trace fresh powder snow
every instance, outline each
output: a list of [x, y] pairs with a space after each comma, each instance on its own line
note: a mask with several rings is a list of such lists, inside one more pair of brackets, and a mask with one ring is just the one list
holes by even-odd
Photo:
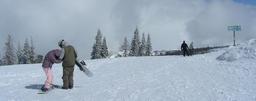
[[[196, 55], [187, 57], [179, 56], [163, 56], [141, 57], [113, 58], [109, 59], [87, 60], [87, 67], [93, 72], [94, 76], [89, 78], [76, 67], [74, 73], [74, 88], [70, 90], [65, 90], [56, 88], [46, 94], [37, 94], [43, 84], [46, 77], [42, 69], [41, 64], [17, 65], [5, 66], [0, 66], [0, 86], [1, 90], [0, 95], [0, 101], [256, 101], [256, 64], [255, 59], [243, 55], [242, 58], [235, 58], [236, 61], [221, 61], [217, 58], [227, 52], [230, 49], [219, 49], [219, 50], [206, 54]], [[62, 68], [61, 64], [53, 65], [54, 77], [54, 84], [58, 85], [62, 85]], [[246, 54], [240, 51], [242, 50], [236, 51], [231, 50], [232, 53], [237, 54]], [[238, 49], [244, 49], [239, 46]]]

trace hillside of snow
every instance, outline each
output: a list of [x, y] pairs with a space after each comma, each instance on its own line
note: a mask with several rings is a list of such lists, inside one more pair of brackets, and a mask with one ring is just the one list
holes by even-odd
[[223, 61], [227, 61], [231, 62], [236, 60], [245, 59], [256, 59], [256, 39], [252, 39], [247, 42], [237, 46], [236, 47], [232, 46], [227, 49], [224, 53], [217, 57], [217, 59]]
[[[47, 94], [37, 94], [43, 84], [45, 79], [45, 75], [41, 67], [41, 64], [27, 65], [23, 65], [1, 66], [0, 69], [0, 101], [57, 101], [55, 100], [64, 101], [256, 101], [256, 64], [255, 59], [250, 59], [240, 58], [232, 62], [220, 61], [216, 58], [227, 51], [222, 49], [217, 51], [206, 54], [190, 56], [191, 57], [173, 56], [151, 57], [134, 57], [110, 59], [88, 60], [87, 63], [89, 69], [95, 74], [90, 79], [77, 68], [74, 73], [74, 88], [70, 90], [55, 89]], [[54, 84], [62, 85], [62, 66], [59, 64], [53, 66], [54, 76]]]

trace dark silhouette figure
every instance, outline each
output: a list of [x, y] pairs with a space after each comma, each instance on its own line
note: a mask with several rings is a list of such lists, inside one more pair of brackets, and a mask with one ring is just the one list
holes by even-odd
[[181, 50], [183, 54], [184, 57], [186, 55], [189, 56], [189, 50], [188, 46], [185, 42], [184, 40], [181, 46]]

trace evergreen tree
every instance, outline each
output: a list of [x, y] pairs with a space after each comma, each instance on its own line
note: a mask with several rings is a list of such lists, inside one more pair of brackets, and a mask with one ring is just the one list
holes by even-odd
[[102, 58], [101, 54], [102, 50], [102, 35], [100, 30], [97, 31], [96, 39], [95, 37], [96, 42], [93, 47], [93, 50], [91, 54], [91, 59], [97, 59]]
[[42, 63], [43, 59], [43, 55], [37, 55], [35, 61], [35, 63]]
[[146, 56], [151, 56], [152, 52], [152, 47], [150, 35], [148, 34], [146, 45]]
[[0, 54], [0, 66], [3, 65], [1, 53]]
[[144, 34], [143, 32], [142, 39], [139, 50], [139, 55], [141, 56], [145, 56], [146, 54], [146, 43]]
[[31, 55], [30, 51], [31, 47], [29, 45], [27, 37], [24, 44], [23, 52], [22, 59], [23, 64], [27, 64], [32, 63], [29, 61], [30, 53]]
[[129, 55], [132, 56], [139, 56], [139, 50], [140, 44], [139, 35], [139, 31], [137, 27], [134, 33], [134, 35], [131, 45], [131, 47]]
[[102, 53], [101, 54], [103, 58], [107, 58], [109, 55], [107, 44], [105, 36], [103, 39], [102, 49]]
[[189, 49], [194, 49], [193, 42], [191, 42], [189, 46]]
[[124, 40], [123, 45], [122, 45], [120, 50], [123, 51], [123, 56], [126, 57], [128, 56], [129, 46], [127, 39], [127, 37], [125, 37]]
[[95, 55], [96, 51], [96, 43], [94, 43], [93, 48], [91, 54], [91, 59], [96, 59]]
[[189, 51], [190, 55], [193, 55], [194, 53], [194, 49], [193, 42], [191, 42], [189, 46]]
[[2, 59], [0, 59], [0, 66], [3, 65]]
[[33, 40], [31, 36], [31, 43], [29, 55], [29, 59], [30, 63], [35, 63], [35, 54], [34, 49], [35, 49], [33, 44]]
[[23, 52], [21, 48], [20, 43], [18, 43], [18, 49], [16, 53], [18, 60], [18, 64], [22, 64], [22, 62]]
[[14, 50], [13, 41], [11, 35], [8, 35], [7, 42], [5, 44], [5, 53], [3, 59], [3, 64], [7, 65], [11, 65], [16, 63], [15, 48]]

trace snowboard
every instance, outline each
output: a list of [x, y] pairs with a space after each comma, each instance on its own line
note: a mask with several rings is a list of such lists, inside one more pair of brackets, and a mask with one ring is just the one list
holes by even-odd
[[84, 61], [78, 62], [80, 61], [75, 61], [76, 65], [80, 68], [81, 71], [89, 77], [92, 77], [93, 75], [93, 74], [86, 66], [85, 62]]
[[51, 90], [44, 92], [40, 90], [37, 94], [46, 94], [52, 90], [51, 88]]

